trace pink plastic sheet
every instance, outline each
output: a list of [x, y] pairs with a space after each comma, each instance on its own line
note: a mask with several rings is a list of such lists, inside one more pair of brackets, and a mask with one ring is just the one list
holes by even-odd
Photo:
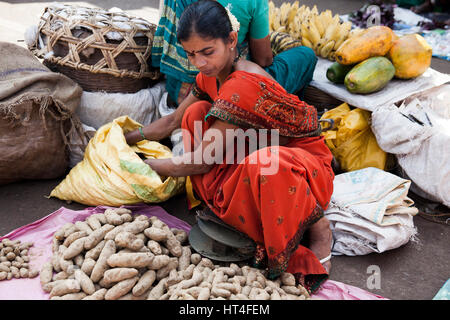
[[[65, 224], [69, 222], [73, 223], [77, 221], [84, 220], [89, 216], [95, 213], [102, 213], [109, 207], [105, 206], [93, 207], [78, 211], [75, 211], [62, 207], [51, 214], [41, 219], [12, 231], [6, 235], [0, 238], [0, 242], [3, 238], [8, 238], [12, 240], [18, 239], [24, 242], [33, 241], [34, 245], [29, 252], [31, 259], [30, 264], [32, 268], [39, 270], [44, 263], [49, 260], [52, 255], [52, 239], [54, 232]], [[32, 279], [15, 279], [0, 281], [0, 300], [48, 300], [49, 294], [43, 291], [40, 284], [39, 276]], [[378, 300], [384, 298], [361, 289], [341, 283], [336, 281], [328, 280], [323, 285], [314, 298], [329, 300]], [[161, 207], [142, 204], [143, 205], [121, 206], [132, 210], [134, 214], [143, 214], [149, 216], [156, 216], [163, 221], [170, 227], [181, 229], [187, 231], [192, 227], [187, 223], [169, 214]]]
[[333, 280], [326, 280], [322, 285], [318, 292], [311, 297], [323, 300], [390, 300], [379, 295], [374, 294], [365, 290]]

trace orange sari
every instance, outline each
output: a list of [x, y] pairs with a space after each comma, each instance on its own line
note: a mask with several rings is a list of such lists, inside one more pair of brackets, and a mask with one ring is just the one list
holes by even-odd
[[[294, 274], [299, 282], [311, 292], [316, 291], [321, 283], [328, 277], [326, 271], [312, 251], [300, 244], [306, 229], [322, 217], [332, 195], [334, 174], [331, 167], [332, 154], [325, 144], [318, 125], [316, 109], [299, 100], [297, 96], [289, 94], [277, 83], [262, 76], [241, 71], [237, 71], [231, 74], [218, 92], [215, 79], [199, 74], [193, 92], [196, 96], [209, 101], [201, 101], [193, 104], [186, 110], [181, 127], [191, 133], [183, 137], [186, 149], [194, 150], [194, 134], [202, 134], [209, 128], [216, 118], [238, 125], [244, 129], [279, 129], [280, 135], [292, 137], [286, 146], [270, 146], [254, 151], [262, 156], [276, 155], [279, 170], [273, 175], [261, 174], [262, 169], [271, 165], [260, 161], [251, 161], [249, 156], [239, 163], [215, 165], [211, 171], [205, 174], [191, 176], [192, 185], [196, 193], [214, 213], [226, 223], [245, 233], [257, 243], [257, 252], [254, 261], [256, 267], [268, 267], [269, 278], [275, 278], [285, 271]], [[194, 121], [202, 121], [202, 132], [195, 133]]]

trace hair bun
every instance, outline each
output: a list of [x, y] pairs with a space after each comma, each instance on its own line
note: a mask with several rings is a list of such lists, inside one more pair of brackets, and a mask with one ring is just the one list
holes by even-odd
[[226, 7], [225, 8], [226, 10], [232, 27], [232, 31], [234, 31], [238, 32], [240, 28], [240, 24], [236, 17], [232, 14], [229, 8], [230, 4]]

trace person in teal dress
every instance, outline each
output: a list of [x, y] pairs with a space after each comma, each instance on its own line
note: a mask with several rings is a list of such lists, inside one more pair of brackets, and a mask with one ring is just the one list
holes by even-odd
[[[220, 4], [229, 9], [239, 22], [238, 42], [241, 55], [263, 67], [273, 77], [290, 93], [296, 94], [302, 99], [303, 91], [312, 79], [317, 59], [312, 49], [302, 46], [286, 50], [274, 56], [271, 49], [269, 31], [268, 0], [217, 0]], [[172, 106], [178, 106], [189, 93], [199, 71], [189, 63], [187, 56], [177, 39], [176, 30], [179, 18], [186, 7], [197, 0], [165, 0], [158, 26], [154, 36], [151, 57], [152, 66], [158, 68], [165, 75], [166, 87]]]

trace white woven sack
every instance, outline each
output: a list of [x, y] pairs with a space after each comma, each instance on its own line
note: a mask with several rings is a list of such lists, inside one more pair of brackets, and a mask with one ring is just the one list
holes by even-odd
[[417, 208], [413, 207], [413, 201], [407, 197], [410, 181], [401, 178], [392, 174], [376, 168], [365, 168], [363, 169], [336, 175], [334, 182], [334, 191], [325, 214], [330, 223], [333, 235], [334, 243], [332, 251], [334, 255], [344, 254], [349, 256], [370, 254], [374, 252], [379, 253], [400, 247], [413, 239], [417, 232], [414, 226], [413, 218], [418, 212]]
[[76, 111], [82, 123], [94, 128], [98, 129], [103, 125], [111, 122], [118, 117], [126, 115], [137, 122], [146, 125], [160, 118], [159, 110], [158, 108], [163, 95], [165, 91], [165, 82], [160, 82], [152, 87], [141, 90], [135, 93], [120, 93], [90, 92], [84, 91], [82, 95], [80, 105]]
[[[372, 122], [371, 126], [380, 147], [385, 151], [396, 155], [400, 166], [412, 182], [411, 190], [430, 200], [438, 202], [450, 208], [450, 167], [449, 163], [450, 155], [450, 84], [434, 89], [425, 94], [419, 95], [408, 100], [399, 108], [392, 106], [375, 110], [372, 114]], [[419, 122], [407, 119], [404, 115], [415, 117]]]

